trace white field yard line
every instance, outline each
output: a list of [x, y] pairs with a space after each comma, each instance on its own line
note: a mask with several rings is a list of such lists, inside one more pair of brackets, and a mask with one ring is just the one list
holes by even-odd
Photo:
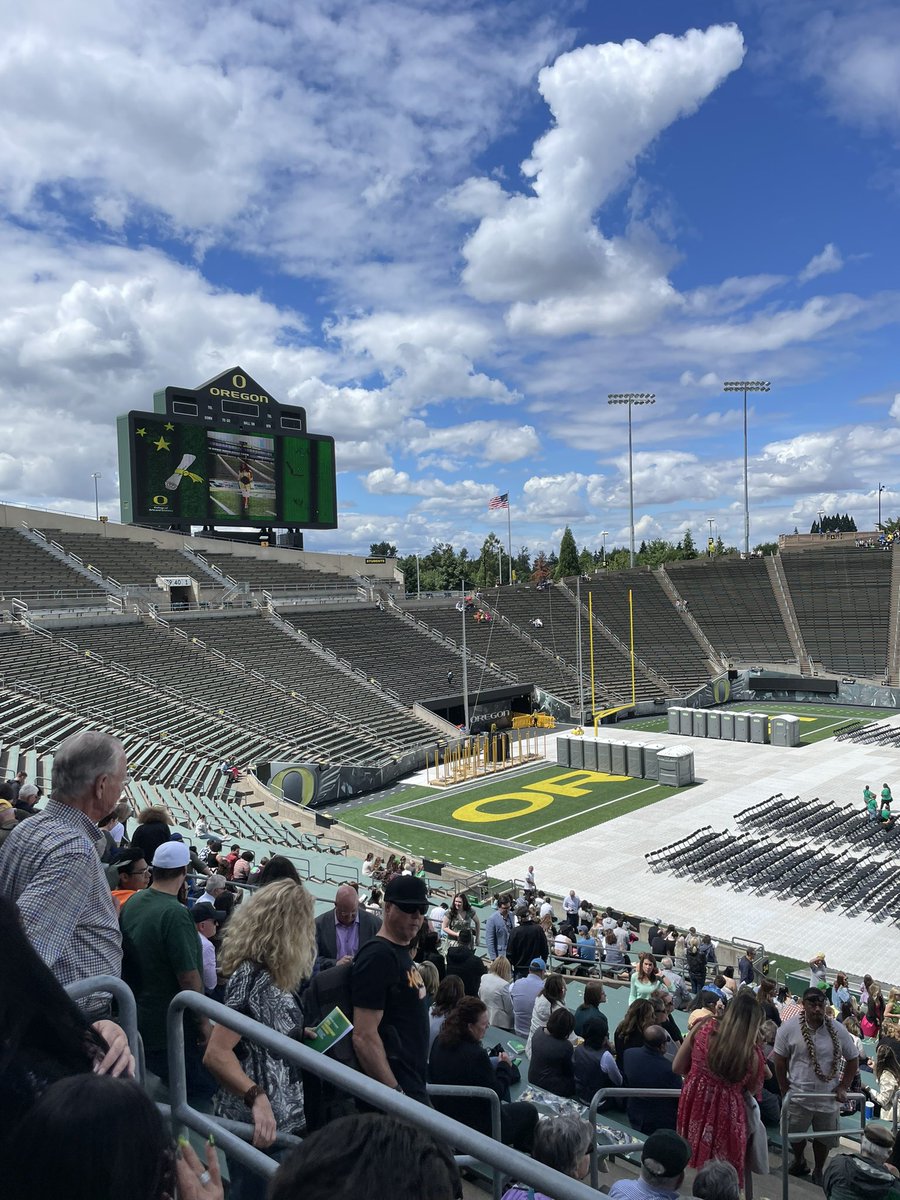
[[661, 785], [653, 784], [633, 792], [603, 802], [587, 809], [581, 809], [578, 813], [569, 815], [525, 831], [515, 839], [521, 841], [525, 838], [529, 838], [538, 832], [573, 819], [582, 815], [592, 813], [610, 805], [626, 801], [652, 790]]

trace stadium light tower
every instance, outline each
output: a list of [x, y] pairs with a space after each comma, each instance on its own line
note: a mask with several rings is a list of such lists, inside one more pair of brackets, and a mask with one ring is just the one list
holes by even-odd
[[636, 404], [655, 404], [655, 394], [647, 393], [617, 393], [608, 395], [608, 404], [613, 405], [623, 404], [627, 405], [628, 417], [628, 442], [629, 476], [630, 546], [629, 564], [633, 569], [634, 563], [634, 546], [635, 542], [634, 529], [633, 465], [632, 454], [632, 407]]
[[747, 395], [749, 391], [769, 393], [770, 387], [769, 381], [727, 381], [723, 383], [723, 391], [728, 392], [743, 392], [743, 427], [744, 449], [744, 554], [745, 558], [749, 558], [749, 497], [748, 472], [748, 432]]
[[876, 527], [880, 532], [882, 525], [882, 502], [881, 497], [882, 493], [885, 489], [885, 485], [879, 481], [878, 486], [878, 518]]
[[93, 472], [92, 477], [94, 482], [95, 500], [95, 518], [99, 523], [99, 504], [98, 481], [101, 477], [101, 472]]
[[604, 570], [606, 567], [606, 539], [608, 535], [608, 531], [601, 531], [602, 545], [602, 563]]

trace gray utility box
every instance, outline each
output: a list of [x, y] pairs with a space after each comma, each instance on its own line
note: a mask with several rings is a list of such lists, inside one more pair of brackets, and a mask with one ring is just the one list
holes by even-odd
[[556, 743], [557, 759], [558, 764], [567, 767], [571, 765], [571, 739], [561, 737], [557, 737]]
[[720, 735], [721, 714], [713, 711], [707, 711], [707, 728], [706, 735], [708, 738], [719, 739]]
[[679, 734], [685, 736], [693, 736], [693, 710], [685, 708], [679, 709]]
[[720, 740], [734, 740], [734, 714], [729, 712], [724, 712], [719, 714], [720, 732]]
[[611, 767], [611, 744], [607, 741], [597, 741], [597, 769], [599, 772], [610, 773]]
[[692, 735], [698, 737], [707, 737], [707, 711], [703, 709], [693, 710], [692, 717]]
[[583, 740], [583, 765], [586, 770], [597, 771], [597, 743], [595, 739], [585, 737]]
[[763, 744], [769, 744], [769, 719], [767, 714], [757, 713], [750, 713], [750, 741], [754, 743]]
[[626, 747], [624, 743], [614, 742], [610, 744], [611, 746], [611, 774], [625, 776], [628, 775]]
[[573, 737], [570, 742], [570, 760], [569, 765], [574, 768], [582, 768], [584, 764], [584, 748], [582, 738], [578, 737]]
[[800, 722], [798, 717], [788, 714], [771, 717], [771, 744], [779, 746], [792, 747], [800, 746]]
[[643, 778], [644, 774], [644, 748], [642, 743], [626, 743], [626, 774], [634, 778]]
[[658, 755], [659, 777], [659, 783], [667, 786], [680, 787], [694, 782], [694, 762], [693, 751], [684, 747], [662, 750]]
[[747, 742], [750, 740], [750, 713], [734, 713], [734, 741]]
[[656, 780], [658, 777], [659, 766], [658, 765], [658, 755], [666, 748], [662, 745], [658, 744], [646, 744], [643, 749], [644, 751], [644, 778]]
[[680, 714], [683, 710], [678, 706], [673, 706], [668, 709], [667, 718], [668, 716], [668, 733], [678, 735], [680, 732]]

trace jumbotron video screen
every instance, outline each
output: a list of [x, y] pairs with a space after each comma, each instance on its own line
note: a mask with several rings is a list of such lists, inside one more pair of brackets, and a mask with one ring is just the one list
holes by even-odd
[[172, 417], [129, 413], [128, 432], [132, 465], [132, 512], [128, 518], [136, 524], [295, 525], [310, 528], [336, 528], [335, 462], [333, 438], [306, 434], [258, 434], [199, 425]]

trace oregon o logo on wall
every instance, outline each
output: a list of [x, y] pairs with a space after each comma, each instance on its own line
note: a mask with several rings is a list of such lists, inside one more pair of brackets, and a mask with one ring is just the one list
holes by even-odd
[[155, 495], [152, 499], [153, 504], [159, 507], [163, 507], [169, 504], [168, 497], [164, 495]]
[[712, 682], [712, 692], [714, 703], [721, 704], [727, 703], [730, 698], [731, 692], [731, 681], [724, 674]]
[[315, 798], [317, 790], [317, 779], [316, 772], [307, 766], [293, 765], [280, 770], [269, 780], [269, 785], [276, 794], [280, 791], [285, 799], [301, 805], [309, 805]]

